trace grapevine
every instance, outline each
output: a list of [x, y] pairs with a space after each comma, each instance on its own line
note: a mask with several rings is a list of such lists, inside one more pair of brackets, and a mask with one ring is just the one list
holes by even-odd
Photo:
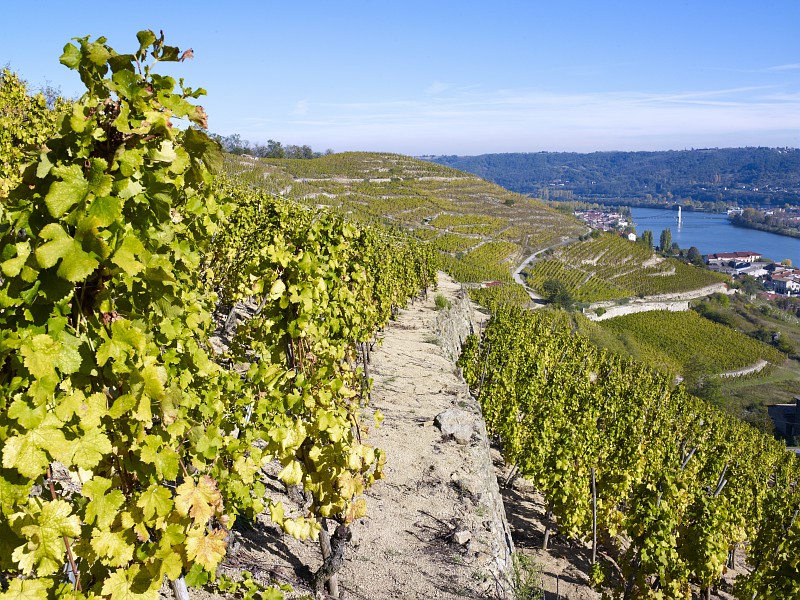
[[596, 474], [597, 528], [620, 569], [606, 581], [620, 581], [614, 597], [686, 598], [692, 584], [706, 590], [718, 584], [731, 550], [751, 539], [753, 543], [748, 555], [756, 571], [738, 583], [744, 597], [756, 590], [775, 598], [797, 596], [797, 578], [791, 584], [777, 576], [794, 568], [789, 549], [795, 543], [792, 517], [800, 504], [800, 463], [779, 443], [686, 393], [683, 387], [672, 388], [669, 377], [641, 365], [597, 349], [582, 336], [573, 334], [568, 316], [560, 312], [529, 311], [499, 306], [482, 339], [467, 339], [460, 362], [467, 382], [478, 391], [489, 433], [501, 439], [505, 458], [536, 484], [546, 498], [562, 534], [588, 540], [592, 531], [592, 473]]
[[[431, 251], [394, 232], [353, 225], [339, 218], [245, 190], [213, 177], [224, 163], [217, 144], [205, 136], [206, 114], [194, 101], [205, 93], [154, 71], [157, 62], [178, 62], [191, 57], [152, 32], [141, 31], [135, 53], [118, 55], [103, 39], [78, 38], [66, 46], [60, 62], [77, 71], [88, 91], [58, 119], [55, 135], [47, 141], [3, 204], [0, 227], [0, 452], [0, 535], [2, 568], [10, 595], [155, 599], [163, 580], [183, 577], [190, 586], [203, 585], [215, 576], [236, 518], [251, 518], [264, 510], [291, 535], [315, 538], [332, 518], [347, 536], [347, 526], [366, 512], [363, 490], [382, 473], [383, 453], [367, 445], [362, 375], [354, 361], [357, 345], [371, 338], [405, 299], [435, 281]], [[235, 330], [230, 357], [217, 356], [210, 343], [220, 300], [232, 304], [246, 297], [258, 297], [261, 312]], [[284, 465], [278, 477], [287, 485], [299, 484], [314, 498], [307, 514], [285, 515], [281, 504], [268, 498], [260, 469], [276, 459]], [[194, 125], [180, 131], [177, 119]], [[386, 269], [385, 256], [396, 258]]]

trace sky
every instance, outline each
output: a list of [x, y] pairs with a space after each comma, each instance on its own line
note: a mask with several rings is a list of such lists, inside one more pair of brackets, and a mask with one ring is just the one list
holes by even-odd
[[528, 0], [276, 1], [96, 2], [38, 0], [34, 3], [5, 0], [2, 10], [4, 25], [0, 43], [0, 67], [7, 64], [35, 87], [50, 84], [77, 98], [83, 91], [77, 74], [58, 63], [64, 46], [73, 37], [104, 36], [120, 54], [134, 51], [139, 29], [164, 30], [167, 44], [194, 49], [194, 60], [163, 70], [209, 92], [200, 102], [208, 112], [210, 131], [262, 143], [272, 138], [285, 144], [309, 145], [314, 149], [386, 151], [413, 155], [556, 151], [653, 150], [741, 146], [800, 147], [800, 0], [670, 0], [665, 2], [602, 0]]

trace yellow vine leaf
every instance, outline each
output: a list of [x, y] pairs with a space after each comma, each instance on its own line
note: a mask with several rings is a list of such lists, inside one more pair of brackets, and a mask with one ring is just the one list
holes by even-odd
[[126, 569], [117, 569], [104, 581], [101, 594], [111, 600], [158, 600], [158, 590], [161, 584], [161, 580], [152, 580], [146, 572], [140, 573], [140, 565], [135, 564]]
[[209, 476], [203, 475], [196, 485], [193, 480], [187, 480], [177, 488], [175, 499], [175, 505], [179, 513], [184, 516], [191, 516], [195, 521], [197, 525], [205, 525], [214, 514], [222, 512], [222, 498], [215, 481]]
[[95, 529], [92, 535], [91, 544], [92, 548], [100, 557], [104, 557], [107, 564], [114, 567], [123, 567], [133, 558], [134, 546], [128, 543], [125, 539], [124, 532], [101, 530]]
[[80, 535], [81, 527], [79, 516], [72, 514], [72, 506], [64, 500], [56, 500], [48, 502], [32, 499], [22, 512], [12, 515], [13, 528], [29, 541], [25, 544], [17, 547], [11, 557], [19, 566], [20, 570], [27, 574], [31, 574], [35, 571], [39, 576], [51, 575], [63, 567], [65, 551], [63, 536], [76, 537]]
[[188, 558], [195, 561], [204, 567], [208, 572], [213, 572], [218, 564], [225, 555], [226, 549], [226, 544], [225, 539], [227, 532], [223, 530], [216, 530], [206, 535], [204, 530], [196, 530], [192, 529], [189, 533], [186, 543], [186, 549]]
[[26, 580], [20, 579], [11, 579], [8, 590], [0, 594], [0, 600], [37, 600], [48, 597], [48, 591], [52, 584], [52, 580], [36, 579], [30, 579]]

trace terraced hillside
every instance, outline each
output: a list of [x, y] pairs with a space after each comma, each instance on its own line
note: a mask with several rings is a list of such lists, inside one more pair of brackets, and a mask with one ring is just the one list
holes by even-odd
[[704, 318], [693, 311], [676, 312], [660, 311], [651, 311], [613, 318], [602, 322], [602, 326], [618, 335], [637, 358], [662, 369], [683, 374], [694, 364], [715, 375], [745, 370], [750, 366], [759, 371], [766, 362], [775, 365], [785, 362], [786, 356], [771, 346], [737, 331]]
[[439, 165], [396, 154], [347, 152], [311, 160], [265, 159], [226, 155], [226, 172], [239, 180], [284, 196], [348, 213], [361, 220], [378, 220], [411, 230], [421, 239], [431, 242], [441, 253], [443, 267], [461, 281], [499, 280], [510, 283], [513, 267], [530, 254], [564, 239], [580, 235], [586, 229], [579, 221], [550, 208], [541, 202], [509, 191], [472, 175]]
[[678, 293], [705, 287], [724, 281], [729, 281], [728, 277], [706, 270], [694, 267], [673, 259], [658, 257], [647, 246], [610, 234], [604, 234], [556, 249], [544, 256], [528, 269], [528, 283], [539, 290], [547, 280], [556, 279], [562, 282], [575, 299], [585, 302], [594, 302], [628, 297]]

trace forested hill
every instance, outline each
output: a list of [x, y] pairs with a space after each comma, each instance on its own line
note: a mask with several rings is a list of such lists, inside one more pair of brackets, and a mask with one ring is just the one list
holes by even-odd
[[800, 203], [800, 148], [729, 148], [725, 149], [698, 149], [678, 151], [569, 153], [554, 152], [488, 154], [476, 156], [447, 156], [425, 157], [435, 162], [475, 174], [517, 192], [557, 200], [587, 200], [596, 202], [625, 200], [629, 204], [667, 203], [690, 200], [698, 204], [715, 203], [750, 205], [777, 205]]

